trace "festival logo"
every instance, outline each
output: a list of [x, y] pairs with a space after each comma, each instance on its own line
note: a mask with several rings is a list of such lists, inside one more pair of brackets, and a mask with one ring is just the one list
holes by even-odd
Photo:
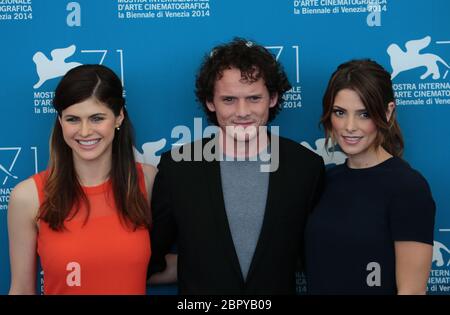
[[283, 102], [280, 106], [284, 109], [300, 109], [302, 106], [302, 89], [300, 75], [300, 45], [283, 45], [265, 46], [266, 50], [267, 49], [275, 56], [276, 60], [280, 62], [293, 71], [286, 71], [291, 73], [295, 73], [295, 79], [290, 80], [292, 84], [292, 88], [283, 95]]
[[[28, 150], [21, 147], [0, 147], [0, 210], [6, 210], [9, 202], [9, 197], [12, 190], [19, 182], [25, 178], [20, 174], [25, 173], [27, 177], [37, 172], [37, 147], [30, 147], [31, 151]], [[34, 160], [34, 165], [29, 162]]]
[[432, 261], [435, 266], [437, 267], [450, 266], [450, 251], [447, 246], [446, 247], [443, 243], [436, 241], [434, 241], [433, 248], [433, 257]]
[[36, 70], [39, 77], [39, 81], [32, 87], [37, 90], [40, 87], [48, 80], [60, 77], [66, 74], [71, 69], [82, 64], [78, 62], [66, 62], [66, 59], [70, 57], [75, 53], [76, 49], [76, 45], [71, 45], [65, 48], [59, 48], [51, 50], [51, 55], [52, 59], [48, 59], [46, 55], [39, 51], [34, 54], [33, 60], [36, 65]]
[[323, 158], [324, 162], [325, 165], [329, 165], [333, 164], [338, 165], [345, 163], [345, 161], [347, 157], [346, 156], [343, 152], [336, 150], [333, 149], [335, 148], [325, 146], [325, 138], [320, 138], [315, 141], [315, 143], [316, 149], [314, 149], [310, 146], [308, 142], [304, 141], [300, 143], [303, 145], [303, 146], [319, 155]]
[[450, 105], [450, 100], [449, 63], [444, 59], [450, 59], [441, 56], [431, 51], [447, 52], [446, 48], [450, 48], [450, 41], [443, 40], [433, 42], [437, 45], [432, 45], [432, 37], [428, 35], [421, 38], [406, 41], [404, 49], [396, 43], [389, 44], [386, 50], [392, 69], [391, 78], [394, 80], [393, 85], [397, 106], [414, 105]]
[[[21, 151], [21, 147], [12, 147], [10, 148], [0, 148], [0, 155], [1, 153], [2, 157], [0, 160], [0, 183], [3, 187], [6, 184], [9, 178], [18, 179], [18, 177], [13, 174], [14, 170], [14, 167], [18, 157]], [[3, 157], [8, 154], [8, 158], [5, 160]]]
[[134, 149], [135, 157], [137, 162], [148, 164], [152, 165], [156, 167], [159, 163], [161, 157], [157, 153], [165, 147], [166, 143], [167, 142], [165, 138], [163, 138], [157, 141], [143, 143], [142, 148], [143, 153], [139, 152], [135, 147]]
[[[83, 64], [107, 64], [107, 66], [114, 70], [121, 80], [124, 87], [124, 66], [123, 49], [77, 49], [77, 45], [72, 44], [66, 47], [53, 49], [50, 54], [51, 60], [41, 51], [37, 51], [33, 56], [33, 60], [35, 64], [38, 78], [37, 82], [33, 86], [33, 110], [34, 114], [55, 114], [56, 112], [52, 105], [56, 83], [54, 79], [60, 78], [65, 75], [68, 71]], [[124, 89], [124, 98], [127, 92]], [[116, 69], [120, 69], [118, 72]]]
[[447, 76], [450, 66], [439, 56], [433, 53], [421, 53], [421, 51], [429, 46], [431, 42], [431, 36], [425, 36], [423, 39], [411, 40], [405, 43], [406, 50], [404, 51], [395, 43], [389, 45], [387, 52], [390, 58], [390, 62], [393, 70], [392, 75], [392, 79], [393, 79], [403, 72], [421, 67], [426, 67], [426, 72], [421, 75], [419, 79], [424, 80], [430, 76], [435, 80], [441, 79], [441, 73], [438, 65], [441, 64], [447, 69], [443, 77], [445, 79]]
[[429, 293], [436, 294], [448, 294], [450, 291], [450, 253], [449, 244], [444, 242], [440, 239], [439, 241], [434, 240], [433, 244], [432, 270], [431, 270], [427, 288]]

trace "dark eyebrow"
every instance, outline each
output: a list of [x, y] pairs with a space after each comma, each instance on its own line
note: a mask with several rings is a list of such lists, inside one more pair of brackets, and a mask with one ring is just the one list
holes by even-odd
[[67, 115], [63, 115], [62, 118], [80, 118], [78, 116], [69, 114], [65, 114]]
[[[333, 105], [333, 109], [337, 109], [343, 111], [347, 111], [347, 110], [337, 105]], [[360, 109], [355, 111], [358, 113], [363, 113], [368, 111], [365, 109]]]
[[229, 95], [219, 95], [219, 97], [224, 98], [235, 98], [235, 96]]
[[[65, 114], [67, 115], [63, 115], [63, 118], [78, 118], [80, 117], [75, 115], [69, 114]], [[91, 117], [100, 116], [105, 116], [108, 114], [104, 113], [97, 113], [90, 115], [89, 118]]]

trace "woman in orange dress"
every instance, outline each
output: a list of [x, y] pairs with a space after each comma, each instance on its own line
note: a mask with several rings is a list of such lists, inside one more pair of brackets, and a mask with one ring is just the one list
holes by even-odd
[[156, 170], [153, 166], [136, 163], [133, 152], [133, 129], [126, 110], [121, 81], [109, 68], [99, 65], [82, 65], [71, 70], [63, 77], [56, 89], [53, 105], [58, 113], [50, 141], [50, 160], [48, 169], [18, 184], [11, 194], [8, 213], [8, 223], [10, 246], [11, 278], [10, 294], [36, 294], [36, 282], [37, 262], [38, 256], [44, 273], [44, 294], [145, 294], [147, 268], [151, 253], [149, 230], [151, 224], [150, 195]]

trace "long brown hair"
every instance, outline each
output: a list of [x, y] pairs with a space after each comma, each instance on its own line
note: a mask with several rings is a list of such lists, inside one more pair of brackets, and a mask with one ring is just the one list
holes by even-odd
[[331, 137], [334, 146], [335, 144], [332, 134], [331, 116], [336, 95], [343, 89], [349, 89], [354, 91], [358, 94], [366, 109], [370, 117], [376, 126], [378, 131], [375, 141], [375, 147], [381, 146], [388, 152], [394, 156], [401, 157], [403, 152], [404, 144], [403, 139], [399, 125], [396, 119], [396, 113], [394, 109], [388, 122], [386, 115], [388, 108], [388, 104], [395, 101], [391, 78], [390, 74], [380, 65], [374, 61], [369, 59], [363, 59], [361, 60], [353, 60], [339, 65], [337, 69], [332, 75], [330, 79], [323, 98], [323, 110], [320, 123], [324, 126], [327, 146]]
[[[141, 227], [150, 227], [151, 222], [150, 207], [143, 193], [140, 188], [133, 150], [134, 140], [134, 134], [132, 125], [125, 107], [122, 84], [120, 80], [113, 71], [103, 65], [82, 65], [69, 71], [58, 84], [53, 101], [53, 105], [60, 118], [63, 110], [72, 105], [93, 97], [111, 109], [116, 117], [123, 111], [124, 117], [120, 129], [116, 131], [112, 145], [112, 159], [110, 176], [115, 203], [123, 223], [131, 224], [134, 229]], [[48, 223], [53, 230], [64, 230], [64, 220], [73, 218], [78, 212], [82, 203], [87, 206], [86, 224], [90, 213], [90, 206], [74, 168], [72, 150], [64, 140], [61, 125], [57, 116], [50, 141], [50, 158], [47, 177], [44, 189], [45, 198], [39, 210], [38, 218]]]

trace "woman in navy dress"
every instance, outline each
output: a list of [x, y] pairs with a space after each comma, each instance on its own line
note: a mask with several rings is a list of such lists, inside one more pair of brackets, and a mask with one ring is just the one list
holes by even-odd
[[435, 206], [428, 183], [421, 174], [402, 159], [403, 141], [399, 126], [396, 120], [395, 101], [390, 74], [377, 63], [370, 60], [353, 60], [339, 66], [330, 79], [323, 100], [323, 113], [321, 119], [326, 135], [326, 145], [338, 145], [347, 156], [346, 163], [332, 168], [327, 172], [325, 188], [321, 199], [308, 220], [306, 232], [306, 261], [308, 292], [312, 294], [425, 294], [427, 281], [431, 266], [435, 210]]

